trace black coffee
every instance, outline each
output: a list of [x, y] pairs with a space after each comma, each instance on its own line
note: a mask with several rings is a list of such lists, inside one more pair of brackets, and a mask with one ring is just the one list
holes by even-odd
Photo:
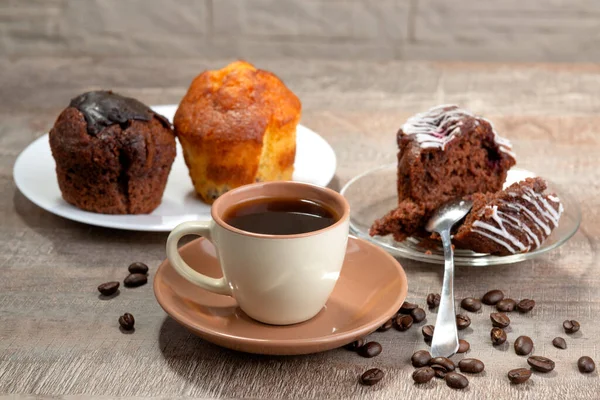
[[279, 235], [287, 235], [307, 233], [319, 230], [331, 226], [340, 219], [335, 211], [325, 205], [312, 201], [301, 199], [266, 198], [243, 202], [234, 206], [227, 211], [223, 219], [227, 224], [244, 231], [262, 234]]

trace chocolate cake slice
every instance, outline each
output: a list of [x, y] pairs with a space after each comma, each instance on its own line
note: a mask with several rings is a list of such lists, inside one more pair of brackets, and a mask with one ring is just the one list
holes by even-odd
[[523, 181], [513, 184], [503, 191], [485, 194], [478, 193], [473, 195], [473, 208], [455, 234], [452, 240], [456, 247], [468, 249], [478, 252], [499, 255], [507, 255], [531, 251], [539, 247], [557, 226], [561, 215], [563, 211], [563, 207], [558, 197], [553, 194], [543, 194], [547, 187], [546, 182], [540, 178], [529, 178]]
[[442, 105], [409, 118], [396, 135], [399, 149], [397, 179], [398, 207], [373, 223], [370, 231], [371, 236], [392, 234], [398, 242], [412, 235], [426, 236], [424, 225], [436, 209], [449, 200], [480, 192], [485, 193], [501, 190], [508, 170], [516, 163], [509, 140], [498, 136], [490, 122], [454, 105]]

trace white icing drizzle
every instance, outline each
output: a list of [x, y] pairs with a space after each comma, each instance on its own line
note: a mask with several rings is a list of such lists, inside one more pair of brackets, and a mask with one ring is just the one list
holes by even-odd
[[447, 144], [453, 140], [456, 136], [461, 133], [462, 119], [465, 117], [470, 117], [477, 118], [474, 124], [479, 125], [478, 119], [486, 121], [490, 124], [494, 137], [494, 141], [500, 151], [516, 158], [509, 140], [498, 135], [491, 122], [481, 117], [477, 117], [469, 111], [462, 109], [455, 105], [440, 105], [422, 113], [419, 113], [409, 118], [402, 128], [403, 135], [413, 135], [421, 148], [438, 148], [444, 151]]
[[479, 230], [473, 229], [472, 231], [477, 233], [492, 240], [508, 249], [512, 254], [516, 253], [515, 249], [514, 249], [507, 243], [500, 239], [496, 237]]
[[[530, 248], [530, 246], [523, 244], [518, 238], [513, 235], [505, 228], [504, 223], [512, 225], [498, 214], [498, 206], [486, 206], [486, 209], [491, 209], [492, 213], [491, 218], [498, 224], [499, 228], [497, 228], [492, 225], [485, 222], [480, 221], [476, 221], [473, 223], [473, 227], [483, 229], [502, 237], [509, 241], [517, 248], [521, 251], [528, 251]], [[514, 250], [510, 252], [514, 252]]]
[[547, 195], [547, 198], [553, 202], [558, 203], [560, 203], [560, 201], [558, 197], [551, 195]]
[[[529, 187], [522, 186], [524, 193], [520, 196], [513, 192], [506, 192], [511, 197], [519, 197], [527, 203], [533, 206], [539, 214], [540, 217], [523, 204], [516, 202], [499, 201], [501, 206], [515, 211], [528, 221], [522, 221], [517, 218], [499, 210], [497, 205], [487, 206], [479, 212], [481, 217], [491, 209], [491, 218], [497, 226], [489, 222], [477, 221], [473, 223], [471, 231], [489, 239], [504, 247], [511, 253], [524, 252], [537, 248], [546, 237], [558, 226], [558, 222], [563, 211], [563, 207], [558, 198], [552, 195], [545, 196], [541, 193], [537, 193]], [[525, 243], [506, 228], [511, 227], [515, 230], [524, 232], [527, 243]], [[547, 200], [558, 204], [558, 212]], [[532, 228], [539, 232], [539, 235], [535, 234]]]
[[[513, 224], [512, 226], [518, 229], [522, 229], [526, 232], [529, 244], [530, 246], [532, 242], [535, 244], [535, 248], [539, 247], [541, 243], [538, 235], [534, 234], [533, 232], [527, 224], [523, 224], [520, 220], [503, 212], [498, 212], [506, 218], [514, 222], [516, 225]], [[538, 231], [540, 231], [539, 229], [538, 227]]]

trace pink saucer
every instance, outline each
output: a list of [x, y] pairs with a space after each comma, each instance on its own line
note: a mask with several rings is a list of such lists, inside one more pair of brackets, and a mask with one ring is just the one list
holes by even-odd
[[[253, 320], [237, 307], [236, 300], [230, 297], [211, 293], [192, 284], [180, 276], [166, 260], [159, 266], [154, 281], [154, 291], [159, 304], [171, 317], [197, 335], [208, 341], [227, 348], [252, 353], [278, 355], [308, 354], [340, 347], [374, 331], [395, 314], [407, 295], [407, 279], [401, 265], [385, 251], [374, 245], [350, 236], [348, 243], [344, 264], [338, 281], [327, 303], [321, 312], [311, 320], [294, 325], [282, 326], [267, 325]], [[199, 238], [182, 247], [180, 252], [184, 260], [197, 271], [216, 278], [222, 276], [214, 247], [209, 241]]]

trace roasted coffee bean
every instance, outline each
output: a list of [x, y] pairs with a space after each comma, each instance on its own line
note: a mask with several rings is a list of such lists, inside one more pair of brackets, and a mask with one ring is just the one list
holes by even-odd
[[382, 346], [377, 342], [372, 341], [367, 343], [361, 347], [357, 349], [357, 353], [361, 356], [366, 358], [370, 358], [374, 357], [378, 355], [382, 352]]
[[516, 369], [510, 370], [507, 375], [511, 383], [516, 384], [521, 384], [525, 382], [530, 378], [532, 374], [531, 370], [524, 368], [518, 368]]
[[459, 340], [459, 347], [457, 351], [457, 353], [466, 353], [470, 348], [470, 344], [466, 340], [460, 339]]
[[495, 327], [491, 330], [490, 336], [491, 334], [491, 340], [494, 346], [495, 345], [500, 345], [506, 342], [507, 338], [507, 336], [503, 329]]
[[117, 292], [121, 283], [113, 281], [111, 282], [107, 282], [100, 285], [97, 288], [100, 293], [105, 296], [110, 296]]
[[592, 358], [591, 358], [587, 356], [584, 356], [580, 357], [577, 363], [578, 368], [581, 373], [590, 373], [594, 371], [595, 369], [595, 363]]
[[422, 333], [424, 337], [425, 340], [432, 340], [432, 339], [434, 332], [434, 326], [432, 325], [426, 325], [422, 327]]
[[557, 337], [553, 339], [552, 344], [557, 348], [561, 349], [565, 349], [567, 348], [567, 344], [565, 340], [561, 337]]
[[404, 302], [398, 312], [402, 314], [410, 314], [414, 309], [418, 308], [418, 305], [413, 303], [408, 302]]
[[434, 308], [439, 306], [441, 298], [440, 294], [434, 293], [430, 293], [427, 297], [427, 304], [430, 309]]
[[484, 370], [485, 366], [483, 362], [477, 359], [473, 358], [465, 358], [459, 361], [458, 366], [461, 372], [468, 373], [473, 373], [473, 374], [482, 372]]
[[393, 324], [395, 328], [399, 331], [405, 331], [409, 329], [412, 326], [413, 322], [413, 318], [409, 315], [399, 315], [393, 320]]
[[448, 358], [444, 357], [435, 357], [430, 360], [429, 365], [430, 367], [438, 366], [442, 367], [446, 372], [450, 372], [455, 370], [455, 365], [453, 361]]
[[527, 336], [520, 336], [515, 340], [514, 345], [515, 353], [518, 355], [529, 355], [533, 350], [533, 346], [534, 346], [533, 342], [531, 338]]
[[434, 370], [430, 367], [422, 367], [417, 369], [413, 372], [412, 377], [415, 382], [416, 383], [420, 384], [429, 382], [433, 378], [435, 374]]
[[574, 320], [567, 320], [563, 322], [563, 326], [565, 333], [570, 334], [577, 332], [580, 328], [580, 323]]
[[426, 317], [426, 315], [425, 311], [421, 308], [417, 308], [412, 310], [411, 315], [414, 321], [418, 323], [423, 321]]
[[515, 309], [516, 305], [517, 304], [515, 300], [509, 298], [505, 298], [496, 303], [496, 308], [498, 311], [505, 312], [511, 312]]
[[434, 365], [430, 367], [434, 370], [435, 377], [437, 378], [444, 379], [446, 374], [448, 373], [445, 368], [439, 365]]
[[383, 325], [377, 329], [377, 331], [382, 332], [389, 330], [393, 325], [393, 323], [392, 319], [388, 319]]
[[471, 322], [471, 319], [465, 314], [457, 314], [456, 317], [456, 321], [457, 329], [459, 330], [463, 330], [470, 326]]
[[491, 313], [490, 316], [491, 321], [493, 326], [495, 327], [504, 328], [508, 327], [510, 325], [510, 321], [509, 317], [505, 314], [501, 313]]
[[149, 269], [147, 265], [141, 262], [135, 262], [131, 264], [130, 264], [128, 268], [128, 271], [132, 274], [140, 273], [141, 274], [147, 274]]
[[463, 375], [455, 372], [448, 372], [445, 376], [446, 385], [454, 389], [462, 389], [466, 388], [469, 384], [469, 382], [467, 378]]
[[555, 362], [550, 359], [545, 357], [539, 356], [530, 356], [527, 361], [530, 366], [536, 371], [546, 373], [552, 371], [555, 367]]
[[500, 290], [494, 290], [488, 291], [486, 294], [485, 293], [481, 300], [484, 304], [489, 305], [494, 305], [504, 298], [504, 293]]
[[359, 381], [362, 385], [371, 386], [379, 382], [384, 376], [384, 375], [383, 371], [377, 368], [373, 368], [368, 370], [362, 374], [359, 380]]
[[143, 274], [135, 273], [136, 274], [131, 274], [127, 276], [124, 280], [124, 285], [127, 287], [137, 287], [143, 285], [147, 283], [147, 275]]
[[534, 308], [536, 304], [534, 300], [528, 299], [523, 299], [517, 303], [516, 308], [519, 312], [524, 313], [526, 313], [530, 311]]
[[417, 368], [425, 366], [428, 366], [431, 359], [432, 358], [429, 352], [425, 350], [419, 350], [414, 353], [411, 358], [412, 365]]
[[464, 298], [461, 302], [461, 307], [466, 310], [472, 312], [476, 312], [480, 310], [482, 306], [481, 300], [470, 297], [466, 298]]
[[125, 314], [119, 317], [118, 321], [120, 325], [123, 329], [128, 331], [133, 329], [134, 328], [135, 320], [132, 314], [128, 313], [125, 313]]
[[361, 338], [344, 346], [345, 349], [352, 351], [356, 351], [363, 346], [366, 342], [364, 338]]

